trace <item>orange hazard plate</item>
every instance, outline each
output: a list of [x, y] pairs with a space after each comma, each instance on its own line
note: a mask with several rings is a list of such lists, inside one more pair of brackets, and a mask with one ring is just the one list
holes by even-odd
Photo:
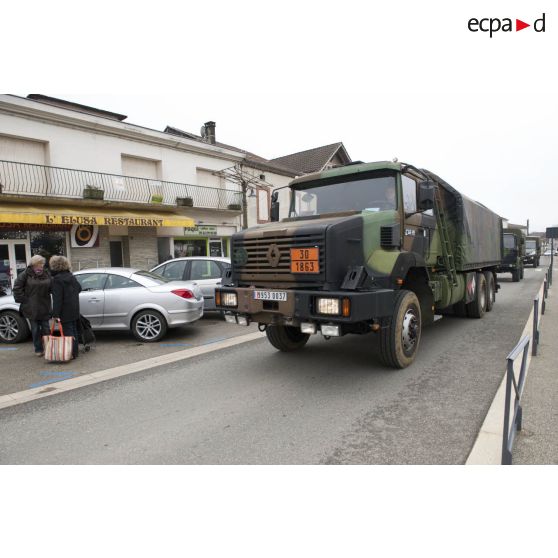
[[319, 248], [315, 247], [310, 247], [308, 248], [293, 248], [290, 250], [291, 260], [291, 273], [320, 273], [319, 264]]

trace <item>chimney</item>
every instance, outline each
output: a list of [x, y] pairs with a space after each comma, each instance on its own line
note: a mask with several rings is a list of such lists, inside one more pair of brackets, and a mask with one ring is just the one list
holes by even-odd
[[206, 142], [215, 145], [216, 141], [216, 136], [215, 131], [216, 123], [213, 121], [209, 121], [204, 124], [204, 138]]

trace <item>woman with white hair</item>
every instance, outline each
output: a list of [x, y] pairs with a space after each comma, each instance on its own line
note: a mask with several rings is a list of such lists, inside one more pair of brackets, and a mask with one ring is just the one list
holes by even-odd
[[13, 295], [16, 302], [20, 304], [20, 312], [30, 321], [35, 353], [38, 356], [43, 356], [44, 352], [42, 336], [48, 334], [49, 321], [51, 314], [51, 299], [50, 295], [51, 283], [51, 276], [45, 268], [46, 259], [38, 254], [31, 258], [28, 266], [16, 279], [13, 290]]
[[79, 295], [81, 291], [81, 286], [71, 271], [70, 265], [68, 259], [63, 256], [54, 256], [50, 258], [49, 265], [52, 276], [52, 281], [53, 317], [61, 322], [63, 331], [65, 336], [71, 336], [74, 338], [72, 355], [74, 359], [78, 357], [78, 322], [80, 318]]

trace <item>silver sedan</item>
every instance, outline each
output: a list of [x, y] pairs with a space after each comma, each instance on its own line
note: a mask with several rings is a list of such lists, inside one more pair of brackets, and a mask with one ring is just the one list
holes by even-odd
[[[182, 281], [171, 281], [149, 272], [130, 268], [85, 269], [74, 274], [82, 287], [80, 295], [80, 313], [90, 321], [93, 330], [131, 330], [135, 337], [142, 342], [156, 342], [163, 338], [168, 328], [172, 328], [196, 321], [203, 316], [203, 295], [200, 288], [194, 283]], [[19, 304], [15, 303], [12, 296], [0, 297], [0, 341], [8, 343], [17, 343], [28, 337], [28, 325], [19, 313]]]

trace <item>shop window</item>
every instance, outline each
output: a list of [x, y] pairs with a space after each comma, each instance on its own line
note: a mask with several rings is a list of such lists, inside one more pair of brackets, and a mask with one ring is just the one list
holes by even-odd
[[67, 256], [66, 249], [66, 233], [59, 231], [31, 231], [30, 236], [31, 253], [34, 255], [39, 254], [49, 260], [52, 255], [62, 255]]
[[203, 256], [207, 256], [207, 243], [206, 239], [194, 239], [190, 240], [175, 240], [174, 244], [175, 248], [174, 258], [182, 257]]
[[157, 269], [156, 273], [170, 280], [183, 280], [186, 265], [187, 261], [184, 260], [180, 261], [170, 262], [162, 267]]
[[212, 279], [221, 278], [222, 275], [222, 271], [218, 264], [210, 260], [194, 260], [191, 264], [190, 280], [205, 280]]
[[76, 275], [76, 279], [77, 279], [81, 286], [83, 291], [103, 290], [107, 277], [107, 275], [103, 273], [87, 273], [85, 274], [80, 274]]
[[120, 289], [127, 288], [140, 287], [141, 285], [129, 278], [113, 274], [109, 274], [107, 280], [105, 287], [105, 290], [110, 289]]

